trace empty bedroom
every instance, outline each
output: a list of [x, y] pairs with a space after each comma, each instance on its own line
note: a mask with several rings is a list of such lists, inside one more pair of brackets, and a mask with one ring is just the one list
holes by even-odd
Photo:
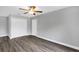
[[79, 6], [0, 6], [0, 52], [79, 52]]

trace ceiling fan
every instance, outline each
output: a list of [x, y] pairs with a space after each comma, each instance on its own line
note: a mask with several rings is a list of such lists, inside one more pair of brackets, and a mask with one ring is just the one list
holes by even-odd
[[35, 6], [28, 6], [28, 9], [23, 8], [19, 8], [20, 10], [24, 10], [25, 11], [24, 14], [31, 13], [29, 14], [36, 15], [36, 13], [42, 13], [44, 11], [36, 10], [38, 8]]

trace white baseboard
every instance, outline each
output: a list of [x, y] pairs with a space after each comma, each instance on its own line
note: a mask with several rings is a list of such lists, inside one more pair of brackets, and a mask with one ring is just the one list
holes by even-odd
[[0, 35], [0, 37], [9, 36], [6, 34], [4, 35]]
[[24, 36], [28, 36], [29, 34], [25, 35], [23, 35], [17, 36], [9, 36], [10, 40], [11, 39]]
[[79, 47], [71, 45], [64, 43], [57, 41], [46, 38], [38, 35], [34, 35], [37, 37], [50, 41], [58, 44], [66, 46], [74, 49], [79, 50]]

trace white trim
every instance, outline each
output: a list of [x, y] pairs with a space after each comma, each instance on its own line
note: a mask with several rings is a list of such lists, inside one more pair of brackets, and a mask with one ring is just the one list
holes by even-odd
[[4, 37], [7, 36], [11, 39], [24, 36], [29, 36], [30, 34], [26, 35], [19, 36], [13, 37], [12, 37], [8, 35], [0, 35], [0, 37]]
[[69, 47], [74, 49], [79, 50], [79, 47], [71, 45], [64, 43], [58, 41], [52, 40], [49, 39], [38, 35], [34, 35], [37, 37], [42, 38], [49, 41], [62, 45]]
[[24, 36], [28, 36], [30, 34], [25, 34], [27, 35], [15, 36], [9, 36], [10, 40], [11, 39]]
[[4, 35], [0, 35], [0, 37], [9, 36], [6, 34]]

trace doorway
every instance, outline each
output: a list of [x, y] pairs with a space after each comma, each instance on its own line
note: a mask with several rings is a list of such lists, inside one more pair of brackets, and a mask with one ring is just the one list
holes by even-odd
[[37, 33], [37, 19], [32, 19], [32, 35], [36, 35]]

